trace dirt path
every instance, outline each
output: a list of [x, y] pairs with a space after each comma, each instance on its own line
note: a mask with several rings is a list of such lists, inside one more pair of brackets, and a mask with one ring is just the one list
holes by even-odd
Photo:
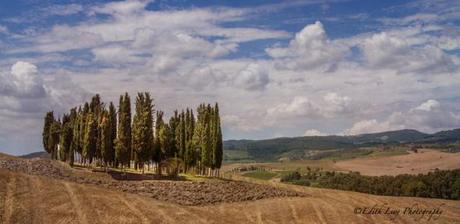
[[72, 188], [69, 183], [65, 182], [64, 185], [69, 197], [72, 204], [73, 209], [77, 215], [77, 217], [80, 223], [83, 224], [88, 224], [88, 222], [86, 216], [83, 212], [81, 208], [82, 208], [82, 205], [79, 200], [77, 195], [75, 194], [73, 189]]

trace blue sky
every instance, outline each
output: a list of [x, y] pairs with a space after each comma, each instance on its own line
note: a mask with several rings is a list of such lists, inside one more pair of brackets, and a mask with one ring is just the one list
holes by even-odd
[[460, 2], [439, 0], [401, 1], [321, 1], [317, 0], [295, 1], [54, 1], [23, 0], [0, 2], [0, 114], [0, 151], [15, 154], [41, 150], [41, 132], [44, 112], [52, 110], [61, 115], [69, 109], [86, 101], [95, 93], [100, 93], [105, 101], [115, 101], [122, 92], [150, 91], [155, 99], [156, 109], [164, 110], [168, 115], [175, 108], [195, 107], [202, 102], [220, 102], [225, 139], [257, 139], [288, 136], [339, 134], [346, 135], [409, 128], [430, 132], [460, 127]]

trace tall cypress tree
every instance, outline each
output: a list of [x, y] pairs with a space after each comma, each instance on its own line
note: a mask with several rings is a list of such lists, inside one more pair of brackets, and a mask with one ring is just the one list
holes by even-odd
[[117, 132], [117, 115], [115, 107], [113, 103], [111, 102], [110, 101], [108, 115], [108, 120], [110, 127], [111, 134], [110, 132], [109, 146], [108, 160], [114, 167], [115, 159], [115, 144]]
[[176, 130], [179, 124], [179, 120], [178, 111], [176, 110], [175, 109], [174, 114], [170, 119], [169, 122], [169, 127], [168, 132], [169, 130], [168, 136], [170, 136], [169, 141], [169, 148], [166, 156], [170, 158], [177, 157], [178, 155], [177, 140], [178, 140], [176, 136]]
[[96, 144], [95, 153], [94, 155], [98, 160], [101, 159], [101, 134], [99, 129], [101, 120], [101, 112], [103, 111], [104, 107], [99, 94], [96, 94], [96, 95], [92, 97], [91, 102], [89, 105], [90, 111], [93, 115], [94, 119], [96, 122], [96, 131], [95, 129], [96, 135]]
[[179, 122], [175, 132], [176, 142], [176, 147], [178, 151], [178, 157], [183, 161], [181, 162], [185, 163], [186, 143], [186, 134], [185, 117], [185, 113], [183, 110], [179, 115]]
[[86, 115], [86, 119], [85, 132], [83, 144], [83, 157], [89, 162], [89, 166], [91, 164], [95, 155], [97, 144], [97, 123], [96, 118], [94, 114], [90, 112]]
[[152, 116], [153, 107], [152, 100], [149, 93], [139, 93], [136, 99], [135, 110], [136, 112], [134, 116], [133, 121], [132, 136], [133, 142], [132, 146], [135, 153], [135, 159], [137, 164], [142, 167], [143, 171], [144, 163], [149, 161], [150, 153], [153, 146], [153, 114]]
[[186, 152], [185, 159], [186, 163], [185, 170], [186, 172], [189, 167], [192, 167], [196, 165], [198, 160], [198, 155], [193, 139], [195, 132], [195, 118], [192, 109], [188, 110], [187, 108], [186, 121]]
[[79, 130], [80, 126], [81, 112], [81, 106], [78, 110], [75, 108], [71, 109], [71, 114], [72, 138], [69, 155], [69, 163], [72, 167], [73, 166], [75, 158], [74, 157], [76, 153], [81, 153], [81, 148], [80, 135], [79, 137], [80, 132]]
[[63, 117], [61, 126], [60, 137], [60, 147], [59, 156], [60, 160], [64, 161], [68, 161], [69, 159], [69, 153], [71, 150], [71, 145], [73, 136], [72, 135], [72, 122], [70, 114], [64, 114]]
[[51, 155], [52, 159], [57, 159], [58, 155], [57, 153], [58, 151], [59, 146], [60, 134], [61, 123], [58, 119], [57, 121], [53, 119], [53, 121], [50, 127], [50, 131], [49, 135], [48, 144], [51, 150]]
[[164, 153], [162, 149], [164, 148], [162, 145], [162, 141], [161, 137], [163, 128], [164, 130], [163, 112], [161, 111], [157, 111], [156, 114], [155, 127], [154, 144], [152, 156], [152, 160], [156, 163], [157, 167], [157, 174], [161, 175], [161, 163], [164, 156]]
[[109, 114], [107, 110], [103, 109], [100, 116], [101, 121], [99, 125], [100, 136], [101, 146], [100, 145], [102, 159], [104, 163], [105, 168], [107, 169], [108, 165], [111, 161], [112, 157], [111, 152], [112, 144], [113, 144], [111, 135], [112, 135], [111, 125], [110, 122], [109, 118]]
[[50, 130], [52, 125], [54, 121], [54, 118], [53, 111], [51, 111], [46, 113], [44, 120], [43, 133], [42, 131], [43, 144], [44, 150], [49, 153], [52, 153], [52, 148], [49, 143], [50, 137]]
[[130, 98], [127, 92], [124, 96], [120, 96], [119, 115], [118, 130], [118, 134], [116, 142], [116, 157], [118, 162], [123, 166], [129, 165], [131, 158], [131, 117]]
[[219, 108], [217, 103], [215, 104], [214, 113], [214, 119], [215, 127], [214, 142], [215, 140], [213, 155], [213, 167], [217, 169], [220, 169], [222, 164], [223, 154], [223, 148], [222, 133], [220, 121]]

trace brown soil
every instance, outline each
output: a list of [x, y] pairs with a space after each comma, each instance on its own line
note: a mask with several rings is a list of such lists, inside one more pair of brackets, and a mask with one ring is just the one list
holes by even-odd
[[412, 174], [427, 173], [436, 169], [447, 170], [456, 169], [460, 169], [460, 153], [447, 153], [434, 150], [424, 149], [416, 153], [411, 152], [411, 154], [386, 157], [372, 158], [362, 158], [340, 161], [334, 164], [335, 168], [341, 170], [357, 171], [364, 175], [376, 176], [387, 175]]
[[120, 178], [121, 174], [117, 172], [93, 172], [85, 170], [79, 170], [73, 169], [60, 162], [46, 159], [31, 159], [33, 160], [5, 158], [0, 160], [0, 168], [6, 169], [12, 171], [47, 177], [58, 180], [63, 180], [83, 184], [89, 184], [120, 191], [139, 194], [163, 201], [167, 201], [184, 205], [205, 205], [226, 202], [236, 202], [256, 200], [277, 197], [284, 197], [307, 196], [306, 194], [290, 190], [276, 188], [264, 185], [238, 181], [219, 179], [213, 179], [201, 181], [161, 180], [152, 175], [128, 174], [128, 179], [147, 179], [140, 181], [134, 181], [116, 180]]
[[[460, 223], [460, 201], [454, 201], [434, 199], [378, 196], [352, 192], [312, 188], [297, 186], [287, 186], [277, 183], [275, 187], [286, 187], [312, 196], [310, 197], [296, 197], [272, 198], [261, 200], [232, 203], [224, 203], [202, 206], [187, 206], [155, 200], [149, 197], [117, 191], [91, 185], [80, 184], [38, 176], [6, 171], [0, 168], [0, 223], [147, 223], [283, 223]], [[358, 207], [380, 205], [386, 204], [394, 208], [402, 209], [416, 204], [420, 207], [428, 209], [441, 206], [442, 214], [429, 221], [425, 215], [421, 220], [419, 216], [402, 215], [394, 218], [384, 215], [364, 215], [354, 214], [354, 209]]]
[[[265, 181], [251, 183], [235, 182], [262, 189], [275, 189], [309, 195], [308, 197], [270, 197], [260, 200], [249, 200], [230, 203], [225, 202], [195, 206], [188, 206], [154, 199], [151, 194], [142, 192], [134, 194], [126, 192], [104, 185], [106, 180], [116, 181], [110, 175], [66, 168], [64, 164], [46, 161], [16, 162], [9, 162], [18, 159], [10, 158], [8, 162], [0, 165], [9, 169], [0, 168], [0, 223], [160, 223], [185, 223], [189, 224], [198, 223], [460, 223], [460, 201], [420, 198], [378, 196], [352, 192], [305, 187]], [[419, 215], [402, 215], [395, 217], [384, 215], [363, 215], [353, 213], [356, 207], [371, 207], [375, 205], [385, 205], [402, 210], [406, 207], [416, 205], [420, 208], [429, 209], [440, 207], [442, 212], [441, 216], [435, 216], [430, 220]], [[141, 186], [149, 183], [156, 186], [155, 182], [189, 183], [189, 181], [149, 181], [118, 181], [126, 184], [139, 182]], [[179, 185], [168, 185], [168, 190], [181, 194]], [[228, 181], [219, 182], [210, 182], [222, 188]], [[230, 197], [231, 192], [221, 192], [221, 197]], [[193, 194], [201, 194], [193, 191], [188, 191], [191, 198], [196, 198]], [[72, 178], [79, 180], [84, 184], [77, 183]], [[21, 172], [11, 172], [10, 168]], [[0, 155], [0, 160], [5, 160], [5, 158]], [[96, 182], [101, 180], [102, 184]], [[59, 168], [64, 165], [64, 169]], [[243, 189], [248, 191], [252, 189]]]

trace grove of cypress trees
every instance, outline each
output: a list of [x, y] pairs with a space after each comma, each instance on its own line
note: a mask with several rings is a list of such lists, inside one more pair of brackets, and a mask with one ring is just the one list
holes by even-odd
[[155, 124], [153, 117], [154, 109], [153, 100], [149, 93], [138, 93], [135, 104], [135, 114], [131, 121], [131, 107], [129, 94], [125, 93], [120, 98], [118, 114], [112, 101], [106, 109], [98, 94], [93, 96], [90, 103], [85, 102], [83, 107], [72, 108], [69, 113], [64, 113], [62, 120], [55, 119], [52, 111], [47, 113], [44, 118], [44, 124], [42, 136], [44, 150], [51, 154], [52, 159], [60, 159], [73, 165], [75, 155], [80, 158], [80, 163], [91, 165], [95, 159], [106, 168], [121, 165], [122, 170], [134, 161], [136, 169], [142, 167], [143, 172], [145, 164], [149, 165], [152, 161], [157, 167], [157, 173], [161, 175], [162, 166], [166, 166], [169, 174], [175, 175], [179, 172], [188, 172], [193, 167], [198, 174], [216, 175], [222, 165], [223, 151], [222, 134], [218, 103], [213, 107], [209, 104], [199, 104], [196, 119], [192, 108], [178, 113], [177, 109], [167, 123], [164, 122], [164, 113], [160, 111], [156, 112]]

